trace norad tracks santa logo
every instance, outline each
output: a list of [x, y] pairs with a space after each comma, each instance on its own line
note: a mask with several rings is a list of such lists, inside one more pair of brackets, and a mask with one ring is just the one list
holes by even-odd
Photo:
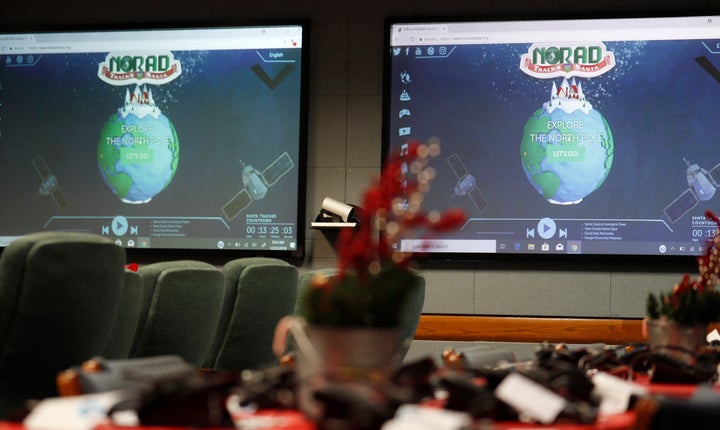
[[595, 78], [609, 71], [616, 65], [614, 54], [606, 50], [604, 43], [583, 44], [533, 44], [520, 60], [520, 70], [534, 78], [547, 79], [562, 77], [562, 81], [549, 86], [549, 98], [533, 113], [525, 124], [521, 145], [521, 159], [523, 169], [531, 185], [550, 203], [564, 205], [577, 204], [600, 187], [609, 174], [614, 154], [614, 143], [610, 127], [601, 113], [593, 108], [582, 85], [576, 78]]
[[159, 85], [167, 83], [178, 77], [181, 73], [181, 63], [176, 60], [171, 52], [149, 53], [109, 53], [104, 62], [99, 63], [98, 75], [100, 79], [112, 85], [126, 85], [130, 83], [141, 83], [146, 82]]
[[528, 53], [521, 56], [520, 69], [531, 76], [542, 79], [546, 79], [560, 76], [569, 77], [573, 76], [582, 77], [595, 77], [604, 74], [615, 66], [614, 53], [608, 51], [602, 42], [590, 44], [579, 44], [575, 45], [569, 44], [556, 45], [548, 44], [534, 44], [530, 46]]
[[180, 62], [169, 52], [158, 52], [128, 53], [108, 53], [98, 67], [98, 76], [102, 81], [115, 87], [126, 86], [123, 104], [113, 113], [102, 127], [98, 147], [98, 165], [103, 179], [112, 192], [125, 203], [139, 204], [146, 203], [169, 185], [177, 169], [179, 157], [179, 142], [175, 128], [156, 103], [151, 86], [165, 85], [180, 76], [182, 71]]

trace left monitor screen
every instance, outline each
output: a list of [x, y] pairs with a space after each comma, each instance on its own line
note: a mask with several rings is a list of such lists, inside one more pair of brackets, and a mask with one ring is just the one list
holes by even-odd
[[0, 216], [0, 246], [4, 246], [24, 234], [44, 230], [86, 231], [108, 236], [126, 248], [251, 250], [297, 254], [301, 252], [303, 207], [305, 131], [304, 25], [280, 25], [270, 26], [87, 32], [0, 34], [0, 181], [0, 200], [4, 201]]

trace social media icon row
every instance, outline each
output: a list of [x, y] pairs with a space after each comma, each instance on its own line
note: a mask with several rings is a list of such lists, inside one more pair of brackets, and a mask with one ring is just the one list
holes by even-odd
[[409, 47], [401, 48], [403, 47], [394, 47], [392, 51], [394, 56], [400, 56], [403, 52], [407, 56], [413, 55], [416, 56], [432, 56], [436, 55], [445, 56], [448, 52], [448, 48], [445, 46], [436, 47], [432, 46], [424, 47], [417, 47], [413, 48]]

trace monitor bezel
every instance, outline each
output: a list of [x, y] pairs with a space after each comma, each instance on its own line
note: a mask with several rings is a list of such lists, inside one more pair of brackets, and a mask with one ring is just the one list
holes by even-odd
[[[297, 166], [298, 170], [296, 221], [296, 249], [278, 250], [162, 247], [142, 248], [124, 246], [128, 262], [147, 264], [159, 261], [187, 259], [197, 259], [220, 265], [237, 258], [261, 256], [278, 258], [297, 263], [301, 262], [306, 255], [307, 218], [306, 214], [308, 134], [311, 34], [312, 23], [310, 18], [293, 18], [291, 19], [266, 19], [211, 21], [198, 21], [135, 23], [106, 23], [58, 25], [23, 24], [6, 26], [2, 31], [3, 35], [67, 33], [168, 31], [179, 30], [195, 31], [206, 30], [238, 29], [260, 27], [273, 27], [294, 26], [302, 28], [302, 45], [300, 49], [300, 90], [298, 128], [299, 133]], [[6, 246], [0, 246], [1, 255]]]
[[[445, 263], [468, 264], [476, 266], [505, 266], [515, 269], [519, 266], [532, 270], [546, 268], [566, 267], [567, 264], [579, 265], [583, 268], [605, 270], [609, 268], [613, 270], [657, 270], [673, 272], [681, 270], [691, 270], [696, 267], [697, 255], [653, 255], [620, 253], [606, 254], [582, 253], [502, 253], [420, 252], [413, 255], [424, 267], [443, 267]], [[450, 15], [423, 15], [411, 16], [407, 15], [387, 16], [384, 21], [382, 90], [381, 159], [382, 167], [388, 162], [390, 155], [390, 94], [392, 46], [391, 44], [392, 26], [400, 24], [473, 23], [509, 22], [530, 23], [538, 21], [555, 21], [660, 18], [688, 18], [720, 15], [720, 9], [697, 9], [699, 10], [619, 11], [587, 12], [589, 11], [565, 12], [550, 11], [541, 13]]]

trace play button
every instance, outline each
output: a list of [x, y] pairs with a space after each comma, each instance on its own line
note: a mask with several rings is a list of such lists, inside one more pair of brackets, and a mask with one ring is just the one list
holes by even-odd
[[556, 224], [552, 219], [548, 218], [544, 218], [539, 221], [537, 228], [540, 237], [544, 239], [550, 239], [555, 235], [556, 231]]
[[113, 220], [111, 226], [114, 235], [119, 236], [123, 236], [127, 232], [128, 228], [128, 222], [126, 218], [118, 215]]

